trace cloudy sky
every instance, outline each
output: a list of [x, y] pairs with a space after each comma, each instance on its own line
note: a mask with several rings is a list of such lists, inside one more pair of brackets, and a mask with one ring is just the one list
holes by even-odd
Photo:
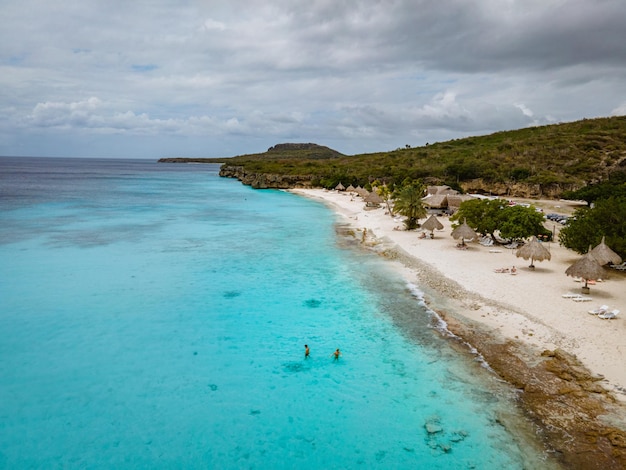
[[164, 156], [220, 157], [263, 151], [274, 144], [285, 142], [315, 142], [349, 154], [374, 152], [529, 126], [626, 113], [626, 0], [245, 0], [0, 0], [0, 155], [124, 157], [156, 158]]

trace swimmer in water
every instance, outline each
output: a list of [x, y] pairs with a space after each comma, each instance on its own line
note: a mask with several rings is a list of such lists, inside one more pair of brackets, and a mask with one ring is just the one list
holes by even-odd
[[310, 350], [307, 344], [304, 345], [305, 349], [305, 359], [308, 359], [310, 355]]
[[332, 355], [332, 356], [334, 359], [334, 361], [338, 361], [338, 360], [341, 355], [340, 349], [338, 347], [335, 352]]

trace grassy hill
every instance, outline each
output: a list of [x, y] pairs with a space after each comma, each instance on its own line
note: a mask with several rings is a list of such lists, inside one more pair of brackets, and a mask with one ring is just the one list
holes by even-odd
[[216, 163], [243, 164], [248, 162], [259, 161], [267, 162], [274, 161], [297, 160], [319, 160], [342, 157], [346, 156], [327, 147], [312, 143], [283, 143], [269, 148], [266, 152], [239, 156], [219, 158], [190, 158], [180, 157], [162, 158], [158, 162], [181, 163], [191, 162], [198, 163]]
[[343, 184], [364, 185], [376, 180], [392, 184], [409, 179], [420, 179], [429, 184], [445, 184], [467, 190], [487, 191], [493, 188], [496, 193], [511, 192], [511, 188], [538, 188], [539, 194], [548, 189], [551, 196], [557, 196], [561, 191], [579, 188], [593, 182], [607, 180], [613, 172], [626, 172], [626, 116], [607, 118], [587, 119], [575, 122], [528, 128], [454, 140], [413, 148], [404, 148], [386, 152], [345, 156], [331, 149], [313, 144], [280, 144], [263, 153], [211, 160], [238, 167], [246, 174], [272, 174], [308, 177], [313, 186], [334, 187], [340, 180]]

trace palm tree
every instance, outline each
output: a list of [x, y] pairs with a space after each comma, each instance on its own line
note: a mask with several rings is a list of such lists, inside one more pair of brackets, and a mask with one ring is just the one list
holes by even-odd
[[385, 203], [388, 211], [391, 217], [395, 216], [394, 215], [393, 209], [390, 204], [390, 201], [392, 197], [392, 192], [388, 187], [387, 185], [383, 185], [379, 187], [378, 186], [377, 191], [378, 193]]
[[418, 219], [425, 217], [427, 212], [422, 203], [422, 197], [424, 190], [422, 185], [417, 183], [413, 183], [409, 185], [402, 187], [396, 194], [394, 205], [395, 212], [405, 216], [406, 218], [404, 223], [407, 230], [412, 230], [418, 227]]

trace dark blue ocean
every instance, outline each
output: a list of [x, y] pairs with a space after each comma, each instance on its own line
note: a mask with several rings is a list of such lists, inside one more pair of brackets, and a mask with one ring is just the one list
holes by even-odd
[[[142, 160], [0, 158], [0, 469], [79, 469], [189, 468], [212, 469], [350, 469], [354, 468], [501, 469], [547, 468], [542, 455], [525, 443], [523, 418], [517, 417], [511, 392], [471, 355], [457, 352], [434, 326], [433, 315], [419, 299], [419, 286], [408, 286], [380, 257], [357, 248], [337, 230], [335, 214], [317, 202], [282, 191], [251, 189], [232, 179], [219, 178], [217, 165], [165, 164]], [[330, 356], [337, 347], [344, 353], [336, 363]], [[311, 347], [311, 358], [304, 359], [304, 343]]]

